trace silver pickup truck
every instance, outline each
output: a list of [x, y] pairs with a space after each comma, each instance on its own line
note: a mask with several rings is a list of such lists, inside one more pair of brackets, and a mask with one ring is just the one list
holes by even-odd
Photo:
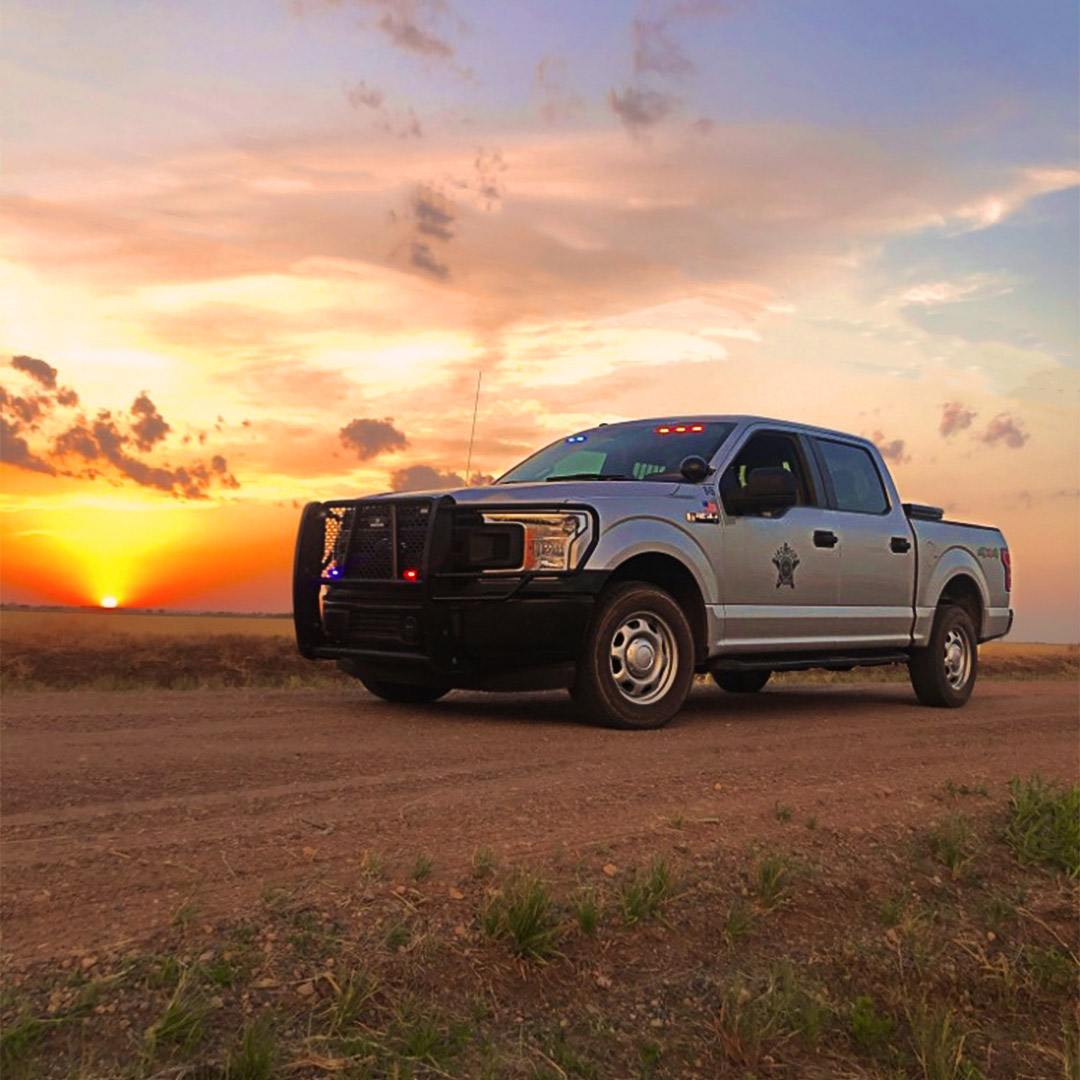
[[978, 673], [978, 643], [1006, 635], [1012, 623], [1010, 555], [1003, 536], [994, 528], [948, 522], [937, 508], [901, 503], [882, 457], [870, 441], [837, 432], [752, 416], [705, 416], [603, 425], [562, 438], [514, 467], [491, 486], [308, 504], [299, 527], [293, 579], [295, 629], [300, 653], [310, 659], [330, 659], [386, 701], [431, 702], [453, 688], [512, 690], [566, 687], [587, 718], [618, 728], [654, 728], [680, 711], [696, 674], [708, 672], [726, 692], [761, 691], [774, 671], [906, 663], [917, 698], [926, 705], [957, 707], [968, 701]]

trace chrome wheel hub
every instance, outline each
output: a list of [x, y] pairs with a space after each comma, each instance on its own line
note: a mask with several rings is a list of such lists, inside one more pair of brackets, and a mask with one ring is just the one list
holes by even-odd
[[649, 704], [662, 698], [669, 690], [676, 676], [678, 665], [678, 652], [674, 635], [665, 621], [654, 613], [635, 613], [620, 624], [612, 636], [609, 656], [611, 673], [614, 683], [624, 698], [638, 705]]
[[970, 676], [972, 663], [971, 646], [966, 636], [960, 630], [952, 629], [946, 634], [944, 642], [944, 669], [946, 680], [951, 688], [958, 691], [966, 684]]

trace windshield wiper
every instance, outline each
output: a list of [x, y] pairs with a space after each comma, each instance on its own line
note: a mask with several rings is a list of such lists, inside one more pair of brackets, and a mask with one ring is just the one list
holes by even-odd
[[588, 480], [619, 481], [632, 479], [626, 475], [616, 474], [577, 473], [575, 474], [565, 474], [547, 477], [545, 482], [553, 482], [575, 480]]

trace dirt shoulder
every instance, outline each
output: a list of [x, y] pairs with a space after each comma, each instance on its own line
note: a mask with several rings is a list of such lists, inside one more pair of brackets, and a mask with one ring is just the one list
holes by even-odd
[[968, 707], [957, 712], [919, 708], [905, 685], [785, 687], [740, 700], [698, 687], [678, 721], [657, 733], [620, 733], [579, 725], [563, 695], [491, 696], [458, 693], [431, 707], [389, 707], [351, 686], [327, 691], [247, 691], [11, 694], [3, 703], [3, 945], [10, 956], [39, 958], [85, 952], [167, 927], [185, 907], [212, 918], [254, 906], [267, 888], [311, 880], [348, 888], [373, 860], [399, 878], [423, 855], [432, 858], [436, 879], [451, 882], [467, 873], [476, 847], [490, 848], [502, 862], [573, 860], [592, 866], [630, 860], [675, 821], [699, 822], [712, 839], [733, 851], [784, 837], [776, 806], [789, 807], [795, 822], [817, 821], [817, 839], [925, 823], [946, 780], [1000, 790], [1010, 776], [1036, 771], [1071, 782], [1078, 776], [1075, 683], [983, 683]]

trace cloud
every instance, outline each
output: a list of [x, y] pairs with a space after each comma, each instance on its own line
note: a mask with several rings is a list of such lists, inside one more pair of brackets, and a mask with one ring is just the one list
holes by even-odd
[[28, 470], [54, 475], [57, 471], [54, 467], [31, 452], [27, 441], [19, 434], [21, 426], [7, 417], [0, 415], [0, 461]]
[[905, 454], [905, 440], [897, 438], [889, 440], [880, 430], [874, 430], [871, 439], [885, 460], [897, 463], [904, 463], [910, 459]]
[[405, 434], [393, 426], [392, 417], [385, 420], [363, 418], [356, 418], [340, 429], [339, 436], [343, 445], [356, 451], [359, 460], [365, 461], [375, 457], [384, 452], [394, 452], [407, 448], [409, 444]]
[[421, 464], [395, 470], [391, 475], [391, 488], [394, 492], [432, 490], [438, 490], [465, 486], [465, 482], [461, 476], [453, 472], [442, 472], [430, 466]]
[[362, 79], [359, 83], [345, 89], [345, 96], [351, 107], [358, 112], [366, 112], [371, 115], [374, 128], [383, 133], [401, 139], [423, 139], [423, 130], [415, 110], [410, 106], [403, 110], [390, 108], [385, 102], [385, 96], [382, 91], [368, 85]]
[[11, 362], [12, 367], [29, 375], [46, 389], [55, 390], [58, 371], [46, 362], [26, 355], [17, 355], [12, 357]]
[[452, 201], [429, 187], [421, 186], [415, 193], [412, 203], [412, 214], [418, 232], [444, 241], [450, 241], [455, 235], [452, 227], [455, 219], [455, 207]]
[[902, 295], [902, 299], [905, 303], [915, 305], [938, 305], [1008, 294], [1014, 290], [1003, 273], [976, 273], [958, 281], [942, 281], [920, 284], [909, 288]]
[[1024, 431], [1019, 420], [1014, 418], [1009, 413], [1003, 413], [994, 417], [979, 437], [984, 444], [993, 446], [1002, 443], [1007, 447], [1016, 449], [1022, 447], [1028, 440], [1030, 436]]
[[538, 63], [535, 70], [533, 86], [535, 93], [540, 100], [539, 110], [541, 118], [548, 124], [563, 122], [581, 113], [585, 107], [582, 98], [567, 85], [567, 64], [565, 58], [546, 54]]
[[[322, 367], [305, 361], [292, 358], [269, 358], [247, 362], [230, 371], [217, 373], [215, 380], [238, 389], [247, 404], [263, 406], [290, 406], [301, 400], [315, 400], [324, 406], [335, 406], [356, 397], [360, 391], [358, 385], [340, 370]], [[340, 311], [339, 317], [344, 319], [345, 313]]]
[[696, 68], [678, 44], [671, 39], [667, 22], [663, 20], [634, 20], [632, 25], [633, 43], [633, 71], [639, 75], [653, 72], [667, 76], [680, 76], [692, 73]]
[[606, 99], [610, 108], [629, 132], [636, 136], [643, 134], [647, 129], [660, 122], [679, 106], [679, 99], [667, 94], [650, 89], [630, 86], [621, 95], [611, 88]]
[[939, 435], [947, 438], [959, 431], [968, 429], [971, 425], [976, 414], [973, 410], [969, 409], [958, 402], [947, 402], [942, 407], [942, 414], [939, 426]]
[[143, 451], [149, 451], [172, 430], [145, 391], [134, 400], [131, 410], [136, 419], [131, 425], [131, 431], [137, 447]]
[[293, 6], [300, 14], [319, 8], [337, 8], [352, 6], [377, 13], [375, 25], [396, 48], [426, 58], [440, 60], [453, 59], [454, 47], [437, 32], [436, 25], [450, 10], [445, 0], [351, 0], [300, 0]]
[[410, 261], [413, 265], [430, 273], [441, 280], [448, 278], [450, 272], [448, 264], [439, 262], [433, 253], [430, 245], [426, 242], [413, 240], [410, 245]]
[[[172, 429], [145, 390], [135, 397], [129, 414], [100, 410], [92, 421], [79, 413], [73, 422], [63, 421], [59, 411], [76, 405], [79, 397], [70, 387], [57, 387], [57, 370], [40, 360], [28, 368], [26, 363], [11, 365], [52, 390], [29, 399], [13, 394], [0, 385], [1, 461], [31, 471], [88, 480], [111, 477], [114, 482], [132, 481], [138, 485], [168, 492], [179, 498], [204, 499], [210, 487], [239, 488], [222, 455], [215, 454], [208, 465], [198, 460], [177, 466], [152, 462], [142, 457], [164, 441]], [[31, 445], [28, 435], [32, 433], [38, 446]]]

